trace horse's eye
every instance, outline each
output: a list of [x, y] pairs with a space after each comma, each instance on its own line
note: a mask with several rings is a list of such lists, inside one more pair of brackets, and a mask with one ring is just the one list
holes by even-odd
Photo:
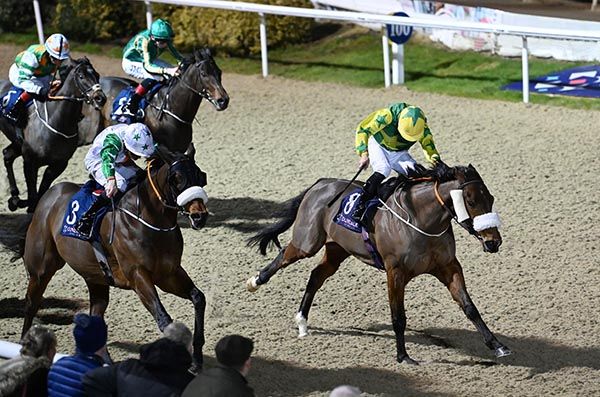
[[467, 198], [466, 202], [469, 207], [474, 207], [476, 205], [475, 201], [468, 199]]

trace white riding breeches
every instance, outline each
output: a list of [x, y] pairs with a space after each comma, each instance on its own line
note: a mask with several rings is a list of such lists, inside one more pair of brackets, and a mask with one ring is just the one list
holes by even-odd
[[390, 174], [392, 169], [401, 174], [406, 175], [409, 169], [414, 169], [416, 162], [408, 152], [407, 150], [399, 151], [390, 151], [380, 145], [372, 135], [368, 141], [368, 150], [371, 167], [373, 171], [382, 174], [387, 178]]
[[[162, 77], [160, 74], [152, 74], [147, 71], [144, 67], [142, 62], [134, 62], [127, 59], [123, 57], [122, 63], [122, 67], [126, 74], [138, 79], [142, 79], [150, 78], [158, 80]], [[153, 62], [157, 65], [164, 68], [170, 68], [174, 66], [168, 63], [158, 59]]]
[[11, 83], [15, 86], [24, 89], [27, 93], [39, 94], [40, 90], [45, 87], [49, 88], [52, 76], [37, 77], [33, 77], [28, 80], [19, 80], [19, 71], [17, 66], [14, 63], [9, 70], [9, 79]]
[[[132, 180], [140, 169], [136, 166], [126, 166], [119, 164], [115, 164], [115, 178], [118, 189], [122, 192], [126, 191], [130, 181]], [[86, 168], [96, 181], [103, 186], [106, 186], [107, 181], [106, 177], [102, 171], [102, 161], [96, 161], [90, 164], [88, 164], [86, 160]]]

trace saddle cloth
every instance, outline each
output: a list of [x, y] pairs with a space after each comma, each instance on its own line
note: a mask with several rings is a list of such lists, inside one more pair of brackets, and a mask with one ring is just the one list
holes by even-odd
[[[129, 124], [143, 121], [138, 117], [133, 117], [123, 114], [123, 108], [131, 99], [135, 91], [135, 87], [128, 86], [119, 92], [119, 93], [115, 98], [112, 105], [111, 119], [121, 123]], [[139, 114], [144, 115], [146, 107], [148, 106], [150, 100], [162, 86], [162, 83], [157, 83], [140, 101], [138, 109], [140, 110]]]
[[75, 238], [86, 241], [95, 241], [99, 240], [99, 227], [104, 216], [111, 208], [107, 206], [101, 209], [96, 213], [90, 238], [79, 233], [75, 227], [81, 217], [91, 206], [98, 198], [102, 191], [103, 187], [94, 180], [90, 180], [82, 186], [80, 190], [73, 195], [67, 207], [63, 220], [61, 231], [61, 235]]
[[[13, 86], [9, 91], [0, 96], [0, 114], [5, 117], [13, 108], [17, 100], [24, 91], [22, 88], [17, 87]], [[28, 107], [33, 103], [33, 98], [30, 98], [25, 105]], [[8, 120], [12, 121], [9, 117]]]
[[[380, 270], [384, 270], [385, 268], [382, 259], [375, 246], [369, 237], [369, 234], [367, 230], [355, 220], [352, 217], [361, 195], [361, 189], [356, 189], [345, 196], [342, 201], [339, 209], [334, 219], [335, 223], [347, 229], [360, 234], [365, 244], [367, 250], [373, 259], [375, 267]], [[370, 199], [366, 204], [364, 215], [367, 224], [371, 223], [374, 215], [379, 204], [379, 198]]]

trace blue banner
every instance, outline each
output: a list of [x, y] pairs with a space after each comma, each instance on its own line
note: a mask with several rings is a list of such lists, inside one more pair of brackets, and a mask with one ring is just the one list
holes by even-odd
[[[600, 97], [600, 65], [588, 65], [565, 70], [543, 76], [537, 77], [530, 80], [529, 88], [531, 93], [574, 96], [581, 97]], [[504, 90], [522, 91], [523, 84], [522, 81], [509, 84], [501, 88]]]

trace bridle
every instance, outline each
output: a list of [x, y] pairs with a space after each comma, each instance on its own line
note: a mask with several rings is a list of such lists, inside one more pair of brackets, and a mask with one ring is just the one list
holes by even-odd
[[[179, 72], [185, 64], [179, 64], [176, 75], [171, 77], [168, 83], [168, 88], [166, 93], [160, 106], [149, 104], [161, 113], [166, 113], [180, 122], [186, 124], [191, 125], [193, 121], [189, 121], [185, 120], [166, 108], [169, 98], [171, 89], [173, 88], [176, 82], [178, 82], [185, 88], [204, 99], [214, 104], [215, 100], [210, 93], [207, 88], [203, 86], [201, 90], [199, 91], [187, 83], [184, 79], [185, 70], [180, 77]], [[204, 60], [188, 65], [188, 67], [200, 67], [203, 63], [212, 61], [209, 59], [204, 59]]]
[[[48, 96], [48, 99], [56, 101], [57, 100], [63, 100], [79, 102], [84, 102], [88, 104], [92, 105], [93, 97], [98, 91], [103, 91], [99, 83], [94, 84], [88, 88], [84, 87], [80, 80], [74, 75], [74, 80], [77, 87], [82, 96]], [[73, 73], [77, 73], [79, 68], [85, 65], [89, 65], [89, 62], [83, 61], [79, 63], [69, 71], [69, 75]]]

